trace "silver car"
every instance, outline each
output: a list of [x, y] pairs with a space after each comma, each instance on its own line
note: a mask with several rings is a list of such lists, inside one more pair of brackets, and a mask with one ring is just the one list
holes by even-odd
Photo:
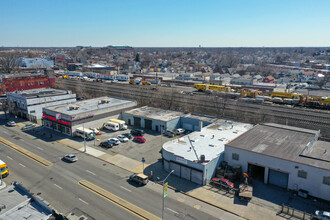
[[64, 156], [63, 159], [70, 162], [75, 162], [79, 159], [78, 158], [76, 155], [72, 154], [68, 154]]
[[119, 141], [124, 142], [128, 142], [129, 139], [123, 135], [118, 135], [117, 138]]

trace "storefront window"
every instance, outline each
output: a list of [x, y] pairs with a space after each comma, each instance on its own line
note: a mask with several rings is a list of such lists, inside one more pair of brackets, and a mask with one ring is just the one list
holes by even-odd
[[70, 135], [71, 133], [70, 128], [66, 128], [66, 134]]

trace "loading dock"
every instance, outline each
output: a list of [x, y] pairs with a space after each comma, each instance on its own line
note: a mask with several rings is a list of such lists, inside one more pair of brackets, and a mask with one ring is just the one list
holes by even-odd
[[265, 167], [249, 163], [248, 164], [248, 172], [252, 177], [253, 178], [259, 180], [263, 182], [264, 180]]
[[268, 182], [270, 184], [281, 187], [286, 189], [288, 186], [289, 174], [284, 172], [282, 172], [277, 170], [269, 169]]

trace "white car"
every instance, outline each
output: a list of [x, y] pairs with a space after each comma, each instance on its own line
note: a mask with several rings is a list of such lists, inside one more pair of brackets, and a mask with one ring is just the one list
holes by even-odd
[[129, 139], [123, 135], [118, 135], [117, 138], [119, 141], [124, 142], [128, 142]]
[[120, 141], [116, 138], [109, 138], [108, 141], [108, 143], [116, 145], [120, 144]]
[[12, 127], [16, 126], [16, 125], [15, 121], [11, 121], [7, 122], [8, 127], [9, 126], [13, 126]]
[[176, 131], [176, 135], [179, 135], [184, 133], [186, 131], [184, 129], [180, 128], [179, 127]]

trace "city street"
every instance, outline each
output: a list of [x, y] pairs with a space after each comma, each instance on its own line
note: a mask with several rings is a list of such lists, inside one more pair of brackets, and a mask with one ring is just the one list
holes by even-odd
[[[129, 204], [134, 205], [142, 209], [144, 213], [148, 213], [155, 216], [155, 219], [160, 219], [162, 215], [162, 186], [149, 182], [147, 186], [140, 187], [126, 180], [131, 173], [80, 152], [75, 152], [71, 149], [55, 142], [45, 142], [13, 128], [1, 126], [0, 129], [1, 137], [53, 163], [52, 166], [46, 167], [23, 155], [7, 146], [0, 144], [1, 159], [6, 161], [10, 170], [10, 174], [5, 180], [8, 184], [13, 181], [19, 181], [34, 194], [39, 195], [51, 204], [56, 210], [69, 216], [75, 213], [86, 212], [91, 219], [109, 219], [110, 215], [112, 219], [136, 219], [140, 217], [121, 206], [119, 206], [109, 199], [95, 193], [79, 184], [80, 181], [86, 180], [105, 191], [123, 200]], [[165, 199], [164, 219], [238, 219], [238, 217], [179, 193], [169, 189], [168, 195]], [[62, 160], [63, 155], [68, 153], [75, 153], [78, 157], [77, 163], [68, 163]]]

